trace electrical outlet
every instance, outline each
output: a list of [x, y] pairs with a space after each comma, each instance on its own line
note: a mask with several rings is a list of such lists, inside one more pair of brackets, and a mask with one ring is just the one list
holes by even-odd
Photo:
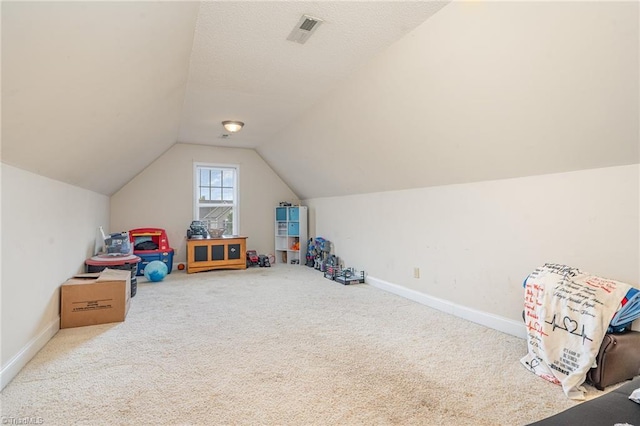
[[413, 275], [415, 279], [420, 278], [420, 269], [418, 267], [414, 267], [414, 270]]

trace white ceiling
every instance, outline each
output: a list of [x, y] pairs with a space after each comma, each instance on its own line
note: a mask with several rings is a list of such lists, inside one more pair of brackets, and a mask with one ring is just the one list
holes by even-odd
[[[260, 148], [349, 74], [439, 10], [445, 2], [352, 2], [326, 1], [276, 2], [208, 2], [2, 2], [2, 161], [49, 177], [111, 195], [176, 142], [249, 148]], [[304, 12], [325, 20], [304, 46], [285, 39]], [[222, 140], [221, 120], [236, 119], [247, 123], [242, 132]]]
[[[312, 105], [338, 83], [364, 64], [375, 54], [388, 46], [424, 21], [443, 6], [444, 2], [339, 2], [335, 1], [295, 2], [207, 2], [202, 4], [199, 12], [189, 70], [189, 76], [179, 135], [180, 142], [251, 148], [260, 147]], [[303, 14], [314, 16], [324, 21], [305, 44], [299, 44], [286, 39]], [[220, 124], [224, 120], [239, 120], [247, 123], [241, 133], [235, 134], [226, 140], [219, 138], [224, 132]]]
[[[639, 2], [352, 1], [62, 2], [2, 2], [2, 162], [104, 194], [112, 194], [177, 142], [255, 149], [301, 199], [433, 186], [638, 163], [640, 154]], [[303, 13], [325, 20], [304, 46], [285, 40]], [[246, 122], [243, 131], [223, 140], [221, 121], [232, 119]]]

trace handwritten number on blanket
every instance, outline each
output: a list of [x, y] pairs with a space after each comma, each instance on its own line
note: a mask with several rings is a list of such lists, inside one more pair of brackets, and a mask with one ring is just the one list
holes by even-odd
[[551, 321], [544, 321], [548, 324], [553, 325], [552, 331], [554, 331], [558, 328], [565, 331], [569, 332], [571, 334], [582, 337], [583, 343], [587, 340], [593, 342], [593, 339], [589, 338], [585, 333], [585, 327], [586, 326], [582, 325], [581, 332], [577, 333], [579, 327], [579, 323], [568, 316], [563, 316], [561, 324], [556, 323], [556, 319], [557, 315], [555, 313]]

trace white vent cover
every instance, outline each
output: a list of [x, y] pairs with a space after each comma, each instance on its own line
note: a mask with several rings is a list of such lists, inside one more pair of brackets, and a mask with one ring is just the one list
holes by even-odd
[[302, 15], [302, 16], [292, 31], [286, 39], [292, 41], [302, 44], [304, 44], [317, 28], [321, 25], [323, 21], [321, 19], [313, 17], [309, 15]]

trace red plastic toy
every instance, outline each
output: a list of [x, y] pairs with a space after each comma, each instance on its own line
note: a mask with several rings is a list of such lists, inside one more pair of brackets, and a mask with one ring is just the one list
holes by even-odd
[[247, 267], [254, 266], [258, 265], [259, 259], [257, 252], [258, 251], [252, 250], [248, 250], [246, 253], [246, 261]]
[[158, 250], [163, 251], [170, 250], [171, 248], [169, 244], [166, 232], [164, 229], [156, 228], [137, 228], [129, 231], [129, 237], [131, 242], [134, 246], [140, 241], [135, 241], [138, 239], [146, 239], [152, 241], [158, 245]]

